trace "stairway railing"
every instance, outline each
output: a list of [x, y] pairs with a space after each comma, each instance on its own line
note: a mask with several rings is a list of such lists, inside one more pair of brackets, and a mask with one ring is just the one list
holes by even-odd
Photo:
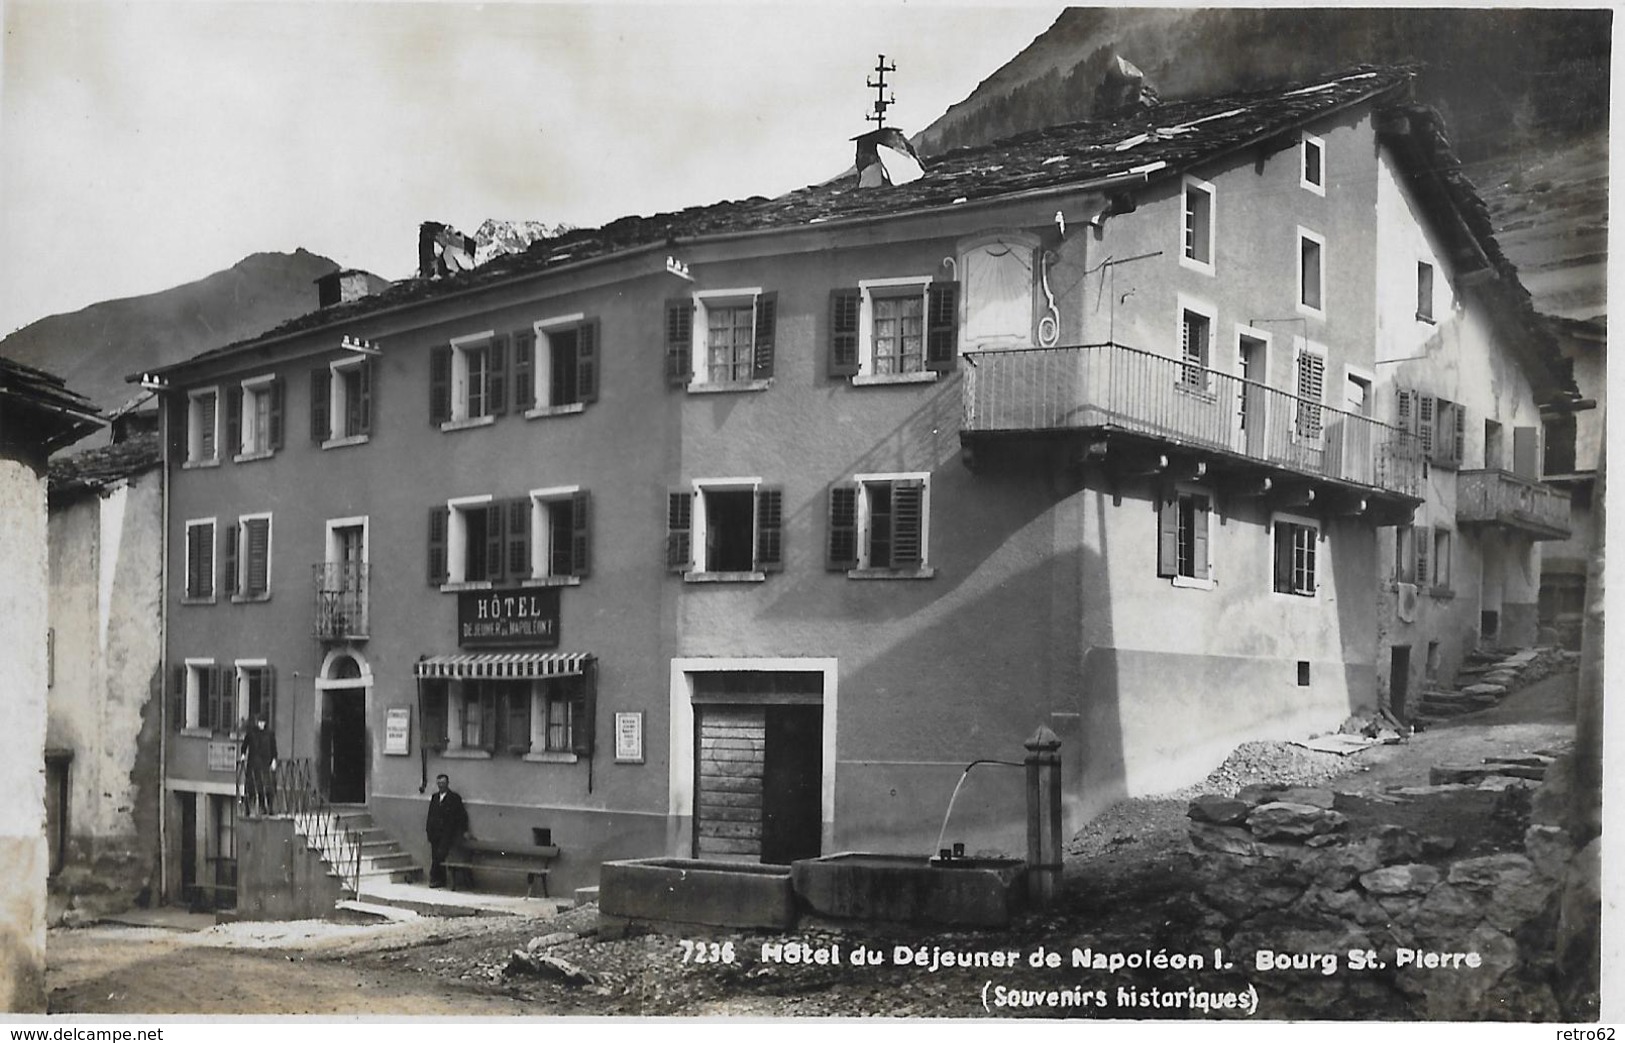
[[359, 895], [362, 849], [362, 836], [358, 830], [345, 826], [334, 811], [320, 784], [314, 762], [307, 758], [278, 761], [272, 813], [292, 816], [296, 828], [337, 874], [343, 887], [353, 896]]

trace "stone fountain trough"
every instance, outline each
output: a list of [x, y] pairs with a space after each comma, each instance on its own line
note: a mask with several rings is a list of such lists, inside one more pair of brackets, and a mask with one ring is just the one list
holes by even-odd
[[944, 860], [922, 856], [861, 853], [845, 853], [794, 862], [791, 868], [792, 887], [802, 904], [818, 915], [836, 919], [875, 920], [980, 927], [1006, 927], [1026, 903], [1026, 864], [1022, 859], [965, 857]]

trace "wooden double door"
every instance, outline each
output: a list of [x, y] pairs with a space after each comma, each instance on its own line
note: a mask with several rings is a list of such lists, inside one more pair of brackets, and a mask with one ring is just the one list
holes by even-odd
[[696, 767], [694, 847], [695, 857], [786, 864], [796, 859], [815, 857], [821, 853], [822, 705], [717, 703], [696, 706]]

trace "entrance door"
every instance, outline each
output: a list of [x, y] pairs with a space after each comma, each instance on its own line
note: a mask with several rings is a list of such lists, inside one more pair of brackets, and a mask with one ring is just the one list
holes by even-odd
[[322, 742], [329, 800], [334, 803], [364, 803], [366, 799], [367, 742], [364, 689], [350, 690], [330, 690], [325, 693]]
[[180, 900], [189, 906], [196, 902], [198, 877], [197, 811], [197, 795], [189, 792], [176, 793], [180, 813], [179, 838]]
[[815, 705], [778, 705], [766, 707], [763, 788], [763, 824], [761, 858], [764, 863], [787, 864], [796, 859], [817, 857], [820, 853], [822, 749], [822, 707]]
[[1390, 680], [1390, 710], [1397, 717], [1404, 720], [1409, 719], [1408, 701], [1410, 646], [1392, 646], [1391, 651]]
[[1253, 457], [1263, 457], [1265, 448], [1264, 436], [1266, 405], [1266, 390], [1259, 385], [1265, 381], [1265, 342], [1257, 338], [1242, 336], [1239, 341], [1239, 357], [1241, 376], [1244, 382], [1240, 386], [1238, 409], [1239, 426], [1244, 433], [1246, 454]]

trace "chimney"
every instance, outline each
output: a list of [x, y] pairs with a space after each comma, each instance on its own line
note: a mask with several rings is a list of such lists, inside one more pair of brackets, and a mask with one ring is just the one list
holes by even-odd
[[923, 165], [913, 147], [899, 129], [882, 127], [853, 139], [856, 143], [856, 163], [860, 187], [872, 187], [906, 184], [923, 176]]
[[436, 278], [473, 269], [476, 246], [475, 240], [439, 222], [425, 221], [420, 224], [418, 278]]
[[318, 303], [320, 308], [325, 308], [335, 304], [346, 303], [368, 296], [369, 288], [367, 273], [359, 270], [347, 269], [327, 274], [315, 280], [318, 290]]
[[1161, 103], [1156, 89], [1146, 84], [1143, 72], [1123, 57], [1113, 54], [1101, 81], [1097, 86], [1092, 107], [1092, 116], [1096, 118], [1121, 118], [1142, 110], [1153, 108]]
[[923, 163], [902, 131], [884, 125], [886, 109], [895, 103], [895, 95], [888, 95], [885, 74], [897, 70], [895, 63], [887, 64], [882, 53], [874, 70], [879, 78], [867, 80], [867, 86], [878, 91], [872, 113], [865, 116], [866, 121], [875, 123], [877, 128], [853, 139], [856, 143], [856, 164], [860, 187], [876, 187], [905, 184], [923, 176]]

